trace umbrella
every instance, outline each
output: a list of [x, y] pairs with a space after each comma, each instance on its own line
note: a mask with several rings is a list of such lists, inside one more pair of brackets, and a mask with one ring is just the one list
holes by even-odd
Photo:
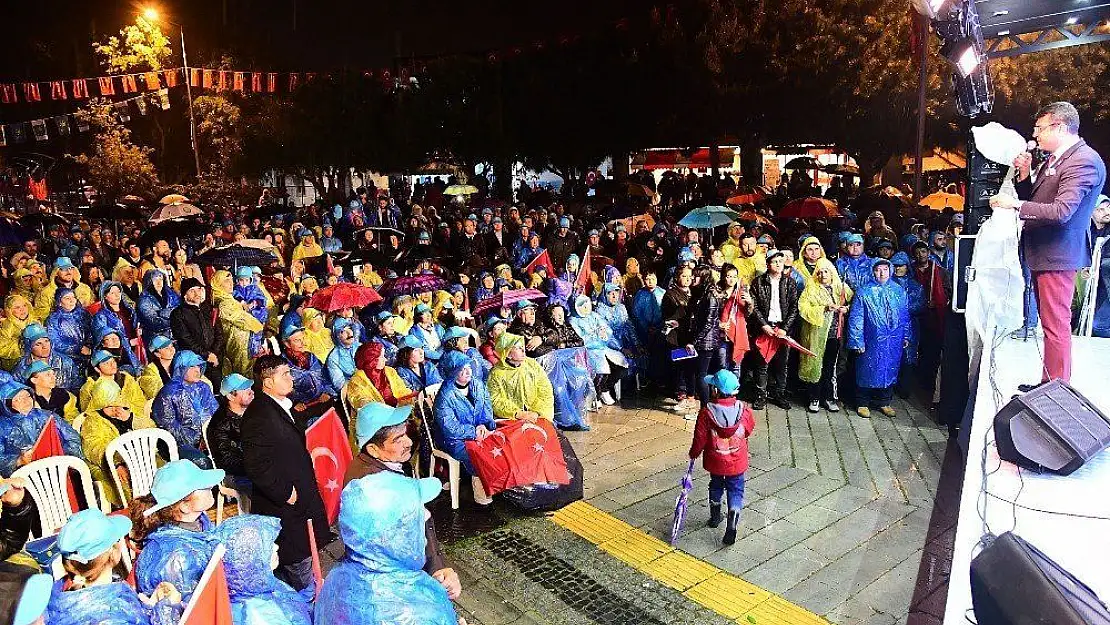
[[470, 195], [478, 193], [479, 190], [475, 187], [471, 185], [451, 185], [444, 190], [442, 194], [447, 195], [456, 196], [463, 195]]
[[413, 276], [405, 276], [388, 280], [379, 288], [378, 292], [384, 298], [391, 298], [403, 295], [414, 295], [418, 293], [440, 290], [447, 286], [447, 281], [433, 274], [422, 274]]
[[314, 293], [308, 305], [320, 311], [329, 313], [348, 308], [360, 309], [365, 306], [383, 301], [382, 297], [372, 288], [345, 282], [341, 282], [334, 285], [326, 287]]
[[785, 218], [807, 219], [820, 218], [835, 218], [841, 216], [836, 203], [826, 199], [817, 197], [808, 197], [789, 201], [779, 212], [778, 216]]
[[964, 211], [965, 200], [962, 195], [940, 191], [922, 198], [919, 203], [933, 210], [942, 211], [947, 208], [951, 208], [958, 212]]
[[679, 224], [685, 227], [693, 229], [709, 229], [728, 224], [733, 222], [739, 214], [727, 207], [713, 206], [707, 206], [694, 209], [679, 221]]
[[441, 259], [441, 255], [431, 246], [427, 244], [418, 244], [414, 246], [405, 248], [399, 256], [399, 260], [404, 263], [415, 264], [425, 261], [437, 261]]
[[278, 261], [277, 256], [268, 251], [236, 243], [228, 245], [217, 247], [198, 255], [194, 262], [203, 265], [208, 265], [229, 267], [234, 266], [263, 266]]
[[25, 215], [18, 220], [20, 224], [33, 229], [46, 230], [56, 226], [61, 226], [68, 227], [71, 223], [59, 214], [39, 212]]
[[16, 222], [6, 219], [0, 219], [0, 246], [21, 246], [24, 242], [39, 238], [39, 234]]
[[393, 228], [385, 227], [379, 227], [371, 226], [357, 230], [353, 233], [353, 237], [356, 241], [360, 239], [363, 232], [368, 230], [374, 232], [377, 237], [382, 238], [387, 238], [390, 236], [396, 236], [403, 241], [406, 235], [401, 231]]
[[241, 239], [235, 244], [273, 253], [276, 255], [277, 249], [273, 244], [263, 239]]
[[653, 198], [658, 194], [645, 185], [634, 183], [625, 183], [627, 196], [636, 197], [640, 197]]
[[135, 205], [142, 205], [146, 204], [146, 200], [138, 196], [132, 195], [126, 195], [117, 201], [122, 204]]
[[158, 203], [165, 205], [188, 202], [191, 201], [188, 197], [180, 194], [169, 194], [160, 199]]
[[755, 204], [766, 199], [767, 196], [761, 191], [753, 191], [753, 192], [736, 195], [729, 197], [726, 201], [727, 206], [728, 205]]
[[548, 296], [538, 290], [529, 288], [530, 289], [519, 289], [503, 291], [481, 301], [476, 305], [472, 312], [475, 315], [491, 310], [498, 310], [503, 307], [522, 301], [544, 299]]
[[377, 249], [367, 249], [365, 250], [359, 250], [340, 260], [341, 264], [350, 265], [359, 265], [368, 263], [377, 268], [381, 268], [389, 264], [390, 259], [384, 253]]
[[144, 231], [140, 237], [140, 243], [144, 246], [149, 246], [160, 240], [171, 241], [175, 239], [186, 239], [203, 235], [206, 231], [206, 225], [195, 219], [184, 218], [180, 219], [172, 219], [161, 222]]
[[630, 234], [635, 232], [635, 227], [640, 223], [646, 223], [649, 229], [653, 228], [656, 222], [653, 216], [649, 212], [637, 215], [613, 219], [608, 222], [608, 225], [612, 226], [618, 223], [623, 224]]
[[860, 171], [857, 166], [849, 164], [833, 164], [824, 167], [823, 170], [827, 173], [834, 175], [860, 177]]
[[775, 227], [772, 221], [766, 217], [754, 211], [749, 210], [739, 214], [736, 221], [746, 221], [755, 222], [768, 227], [775, 228]]
[[688, 498], [693, 486], [692, 474], [694, 469], [695, 461], [690, 459], [687, 470], [680, 483], [681, 489], [676, 501], [676, 506], [671, 530], [670, 545], [675, 546], [687, 515], [688, 507]]
[[808, 170], [821, 169], [822, 165], [813, 157], [806, 156], [794, 158], [785, 164], [784, 169], [786, 170]]
[[174, 219], [205, 215], [204, 211], [190, 204], [182, 203], [163, 205], [156, 210], [149, 220], [152, 225], [170, 219]]

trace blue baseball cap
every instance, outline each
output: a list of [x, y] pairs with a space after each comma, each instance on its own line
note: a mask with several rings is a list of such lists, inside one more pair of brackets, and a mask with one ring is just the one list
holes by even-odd
[[220, 469], [203, 470], [189, 460], [182, 459], [165, 464], [156, 472], [151, 489], [151, 494], [157, 503], [143, 513], [147, 517], [186, 498], [194, 491], [214, 487], [225, 479], [225, 471]]
[[378, 313], [375, 318], [379, 324], [391, 318], [398, 317], [391, 311], [387, 310]]
[[25, 375], [28, 380], [33, 376], [39, 373], [54, 369], [50, 365], [43, 361], [35, 360], [29, 367]]
[[535, 308], [537, 307], [535, 303], [529, 300], [523, 300], [516, 303], [516, 310], [519, 312], [529, 308]]
[[90, 360], [90, 364], [95, 367], [104, 362], [110, 359], [114, 359], [114, 355], [109, 352], [105, 350], [97, 350], [92, 356]]
[[733, 396], [737, 394], [739, 390], [740, 384], [736, 375], [728, 370], [722, 369], [712, 375], [704, 376], [703, 381], [708, 385], [717, 388], [721, 395], [729, 396]]
[[418, 348], [423, 348], [424, 346], [423, 342], [417, 337], [410, 334], [405, 336], [402, 342], [402, 347], [408, 347], [413, 349]]
[[493, 215], [493, 211], [490, 207], [486, 207], [482, 209], [482, 214], [485, 215]]
[[491, 329], [498, 323], [508, 324], [510, 322], [495, 315], [490, 317], [485, 321], [484, 325], [488, 331]]
[[173, 345], [173, 341], [167, 337], [162, 335], [157, 335], [152, 339], [149, 350], [155, 352], [167, 347]]
[[857, 233], [853, 233], [845, 237], [845, 242], [849, 244], [860, 243], [858, 244], [863, 244], [864, 240], [862, 235]]
[[239, 279], [249, 278], [253, 278], [254, 273], [251, 267], [247, 266], [240, 266], [236, 273], [236, 277]]
[[[45, 613], [53, 588], [53, 578], [47, 574], [39, 573], [30, 575], [23, 584], [22, 590], [12, 618], [12, 625], [30, 625], [40, 618]], [[19, 567], [30, 572], [26, 567]]]
[[356, 417], [356, 437], [359, 449], [363, 448], [381, 428], [397, 425], [406, 421], [409, 417], [413, 409], [413, 405], [401, 406], [395, 408], [381, 402], [370, 402], [358, 410]]
[[447, 341], [467, 337], [469, 336], [469, 332], [465, 329], [459, 326], [452, 326], [446, 330], [442, 340]]
[[252, 384], [251, 380], [237, 373], [231, 373], [222, 380], [220, 390], [221, 395], [227, 396], [235, 392], [245, 390], [251, 388]]
[[427, 304], [421, 303], [416, 306], [414, 310], [414, 314], [418, 315], [427, 312], [432, 312], [432, 309]]
[[558, 221], [559, 227], [564, 228], [570, 228], [570, 219], [567, 217], [561, 217]]
[[48, 338], [48, 332], [41, 324], [35, 323], [31, 323], [24, 328], [22, 335], [23, 341], [29, 341], [32, 343], [42, 338]]
[[296, 334], [305, 331], [303, 327], [296, 325], [292, 325], [285, 327], [282, 331], [282, 339], [287, 340]]
[[100, 509], [91, 508], [79, 512], [70, 517], [61, 530], [57, 544], [59, 552], [66, 559], [86, 564], [103, 554], [132, 530], [132, 521], [125, 516], [107, 516]]
[[54, 269], [72, 269], [76, 268], [73, 262], [70, 258], [66, 256], [61, 257], [57, 258], [54, 264]]

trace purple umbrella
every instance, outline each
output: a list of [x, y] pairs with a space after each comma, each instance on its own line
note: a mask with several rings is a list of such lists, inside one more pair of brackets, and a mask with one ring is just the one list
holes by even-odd
[[477, 315], [489, 310], [497, 310], [505, 306], [508, 306], [521, 301], [543, 299], [548, 297], [538, 289], [517, 289], [500, 292], [479, 302], [473, 310], [473, 314]]
[[402, 295], [414, 295], [420, 293], [444, 289], [448, 283], [442, 278], [433, 274], [422, 274], [413, 276], [406, 276], [388, 280], [377, 290], [383, 298], [390, 298]]
[[671, 531], [670, 544], [675, 547], [687, 514], [688, 508], [688, 498], [693, 486], [692, 476], [694, 468], [695, 461], [691, 459], [686, 472], [681, 481], [681, 490], [676, 500], [676, 507]]

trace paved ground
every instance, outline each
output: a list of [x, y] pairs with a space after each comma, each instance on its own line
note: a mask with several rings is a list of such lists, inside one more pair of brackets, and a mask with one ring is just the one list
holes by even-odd
[[[958, 493], [958, 466], [944, 430], [918, 409], [899, 399], [897, 417], [864, 419], [850, 412], [809, 414], [799, 407], [787, 412], [774, 407], [758, 414], [752, 441], [742, 536], [732, 548], [720, 544], [721, 529], [706, 528], [708, 475], [698, 467], [686, 528], [677, 545], [680, 550], [776, 594], [836, 624], [938, 624], [942, 615]], [[480, 512], [466, 501], [456, 514], [440, 502], [434, 512], [451, 560], [462, 575], [467, 590], [458, 606], [471, 623], [498, 625], [536, 623], [708, 623], [729, 622], [544, 518], [521, 518], [503, 506]], [[585, 501], [654, 537], [668, 539], [679, 478], [685, 470], [692, 422], [647, 402], [626, 401], [625, 408], [606, 408], [594, 416], [592, 431], [568, 434], [585, 468]]]

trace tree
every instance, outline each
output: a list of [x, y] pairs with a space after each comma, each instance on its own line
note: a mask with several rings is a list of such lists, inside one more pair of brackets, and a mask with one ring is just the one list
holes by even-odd
[[168, 38], [164, 35], [158, 25], [140, 15], [134, 25], [126, 25], [117, 36], [110, 36], [105, 42], [92, 44], [94, 51], [101, 57], [109, 73], [116, 74], [138, 71], [160, 71], [171, 55]]
[[97, 98], [76, 113], [78, 121], [89, 125], [95, 132], [92, 147], [92, 154], [82, 154], [72, 158], [79, 164], [87, 168], [90, 181], [105, 197], [114, 198], [129, 194], [142, 194], [159, 185], [157, 173], [150, 159], [152, 148], [134, 145], [130, 139], [130, 130], [123, 125], [115, 114], [111, 103]]

